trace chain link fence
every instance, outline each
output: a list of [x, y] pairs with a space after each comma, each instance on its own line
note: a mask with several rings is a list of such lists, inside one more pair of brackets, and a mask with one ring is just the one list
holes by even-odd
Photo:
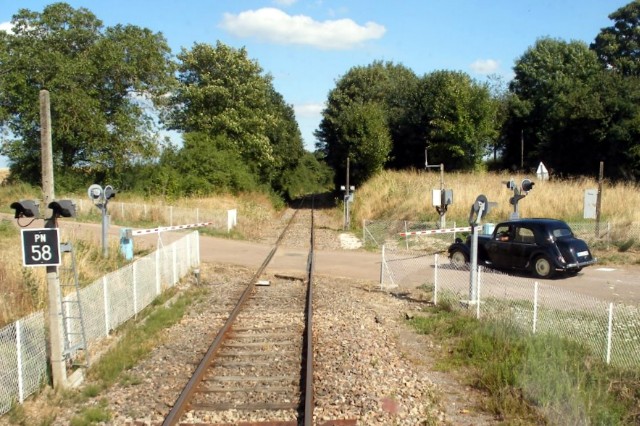
[[[445, 250], [460, 234], [453, 233], [445, 234], [411, 235], [410, 233], [424, 231], [434, 231], [439, 229], [438, 224], [433, 222], [420, 222], [389, 220], [380, 220], [376, 221], [364, 220], [362, 224], [362, 238], [364, 247], [380, 248], [383, 244], [392, 248], [396, 247], [408, 249], [430, 249], [434, 251]], [[617, 222], [607, 222], [601, 223], [589, 222], [568, 223], [575, 235], [590, 244], [602, 243], [608, 246], [612, 244], [620, 246], [626, 244], [640, 244], [640, 223], [634, 222], [627, 223]], [[465, 227], [469, 224], [458, 224], [451, 222], [446, 224], [444, 228]], [[491, 224], [486, 223], [484, 229], [491, 229]], [[402, 232], [410, 235], [401, 236]]]
[[[76, 318], [82, 311], [84, 322], [84, 334], [89, 348], [146, 307], [165, 290], [173, 286], [200, 264], [199, 241], [199, 231], [193, 231], [184, 237], [97, 280], [79, 291], [62, 296], [64, 301], [78, 303], [61, 303], [67, 310], [60, 319], [61, 334], [65, 333], [67, 338], [60, 337], [65, 343], [65, 352], [72, 359], [76, 354], [68, 349], [81, 346], [82, 336], [79, 321], [66, 323], [66, 328], [62, 327], [63, 318]], [[37, 312], [0, 329], [0, 415], [8, 412], [14, 403], [22, 403], [26, 397], [36, 392], [47, 380], [47, 368], [44, 312]]]
[[433, 304], [445, 304], [463, 312], [474, 315], [478, 318], [506, 321], [532, 334], [548, 333], [581, 343], [606, 363], [629, 369], [640, 368], [640, 308], [621, 304], [613, 304], [558, 287], [537, 282], [527, 277], [513, 276], [480, 266], [478, 273], [478, 285], [474, 292], [471, 287], [469, 267], [458, 268], [451, 264], [445, 256], [436, 254], [421, 254], [406, 250], [390, 250], [385, 247], [382, 251], [380, 286], [382, 290], [391, 290], [398, 292], [421, 286], [426, 290], [433, 291]]
[[[110, 201], [108, 205], [108, 212], [112, 220], [116, 220], [125, 223], [132, 222], [153, 224], [153, 226], [171, 226], [195, 223], [210, 222], [212, 227], [219, 229], [228, 229], [231, 227], [229, 223], [231, 210], [219, 209], [186, 208], [167, 205], [149, 204], [126, 203]], [[101, 211], [89, 200], [82, 199], [75, 201], [78, 215], [84, 215], [97, 218], [101, 218]]]

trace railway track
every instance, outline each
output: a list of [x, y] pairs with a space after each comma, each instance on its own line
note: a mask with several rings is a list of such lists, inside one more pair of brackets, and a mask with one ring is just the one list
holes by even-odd
[[[313, 364], [312, 311], [314, 243], [313, 208], [304, 210], [298, 209], [291, 215], [269, 254], [254, 275], [200, 362], [163, 423], [167, 425], [198, 423], [216, 425], [238, 424], [247, 425], [313, 425]], [[307, 226], [309, 230], [308, 254], [304, 276], [271, 275], [269, 280], [265, 280], [266, 269], [291, 226]], [[323, 426], [356, 424], [352, 420], [323, 422]], [[239, 418], [247, 418], [242, 423], [238, 423]]]

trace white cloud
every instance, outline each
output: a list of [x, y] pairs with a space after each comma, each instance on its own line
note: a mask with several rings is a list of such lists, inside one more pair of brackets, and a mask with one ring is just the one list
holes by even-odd
[[11, 22], [4, 22], [0, 23], [0, 31], [11, 32], [12, 32], [12, 30], [13, 26]]
[[325, 103], [308, 103], [304, 104], [294, 105], [294, 110], [296, 117], [301, 118], [307, 118], [309, 117], [316, 118], [320, 117], [322, 111], [325, 107]]
[[494, 73], [498, 70], [500, 66], [498, 61], [491, 59], [484, 60], [477, 60], [470, 65], [471, 69], [475, 72], [479, 74], [483, 74], [485, 75], [489, 74]]
[[385, 27], [373, 22], [368, 22], [364, 25], [359, 25], [350, 19], [329, 20], [320, 22], [302, 14], [293, 16], [275, 8], [263, 8], [242, 12], [237, 15], [226, 13], [220, 26], [235, 36], [244, 37], [255, 37], [264, 41], [281, 44], [293, 44], [308, 45], [323, 49], [345, 50], [353, 48], [365, 41], [382, 37], [386, 31]]

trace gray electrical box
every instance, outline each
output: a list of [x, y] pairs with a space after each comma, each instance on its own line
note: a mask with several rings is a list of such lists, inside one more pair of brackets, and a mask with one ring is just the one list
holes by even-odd
[[596, 189], [586, 189], [584, 195], [584, 213], [583, 218], [588, 219], [596, 219], [597, 215], [597, 211], [596, 210], [598, 190]]

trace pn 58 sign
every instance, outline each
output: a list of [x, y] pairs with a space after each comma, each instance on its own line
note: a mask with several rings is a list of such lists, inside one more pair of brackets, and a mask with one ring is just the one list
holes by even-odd
[[23, 266], [56, 266], [60, 265], [59, 232], [59, 228], [44, 228], [42, 229], [22, 229], [22, 240]]

